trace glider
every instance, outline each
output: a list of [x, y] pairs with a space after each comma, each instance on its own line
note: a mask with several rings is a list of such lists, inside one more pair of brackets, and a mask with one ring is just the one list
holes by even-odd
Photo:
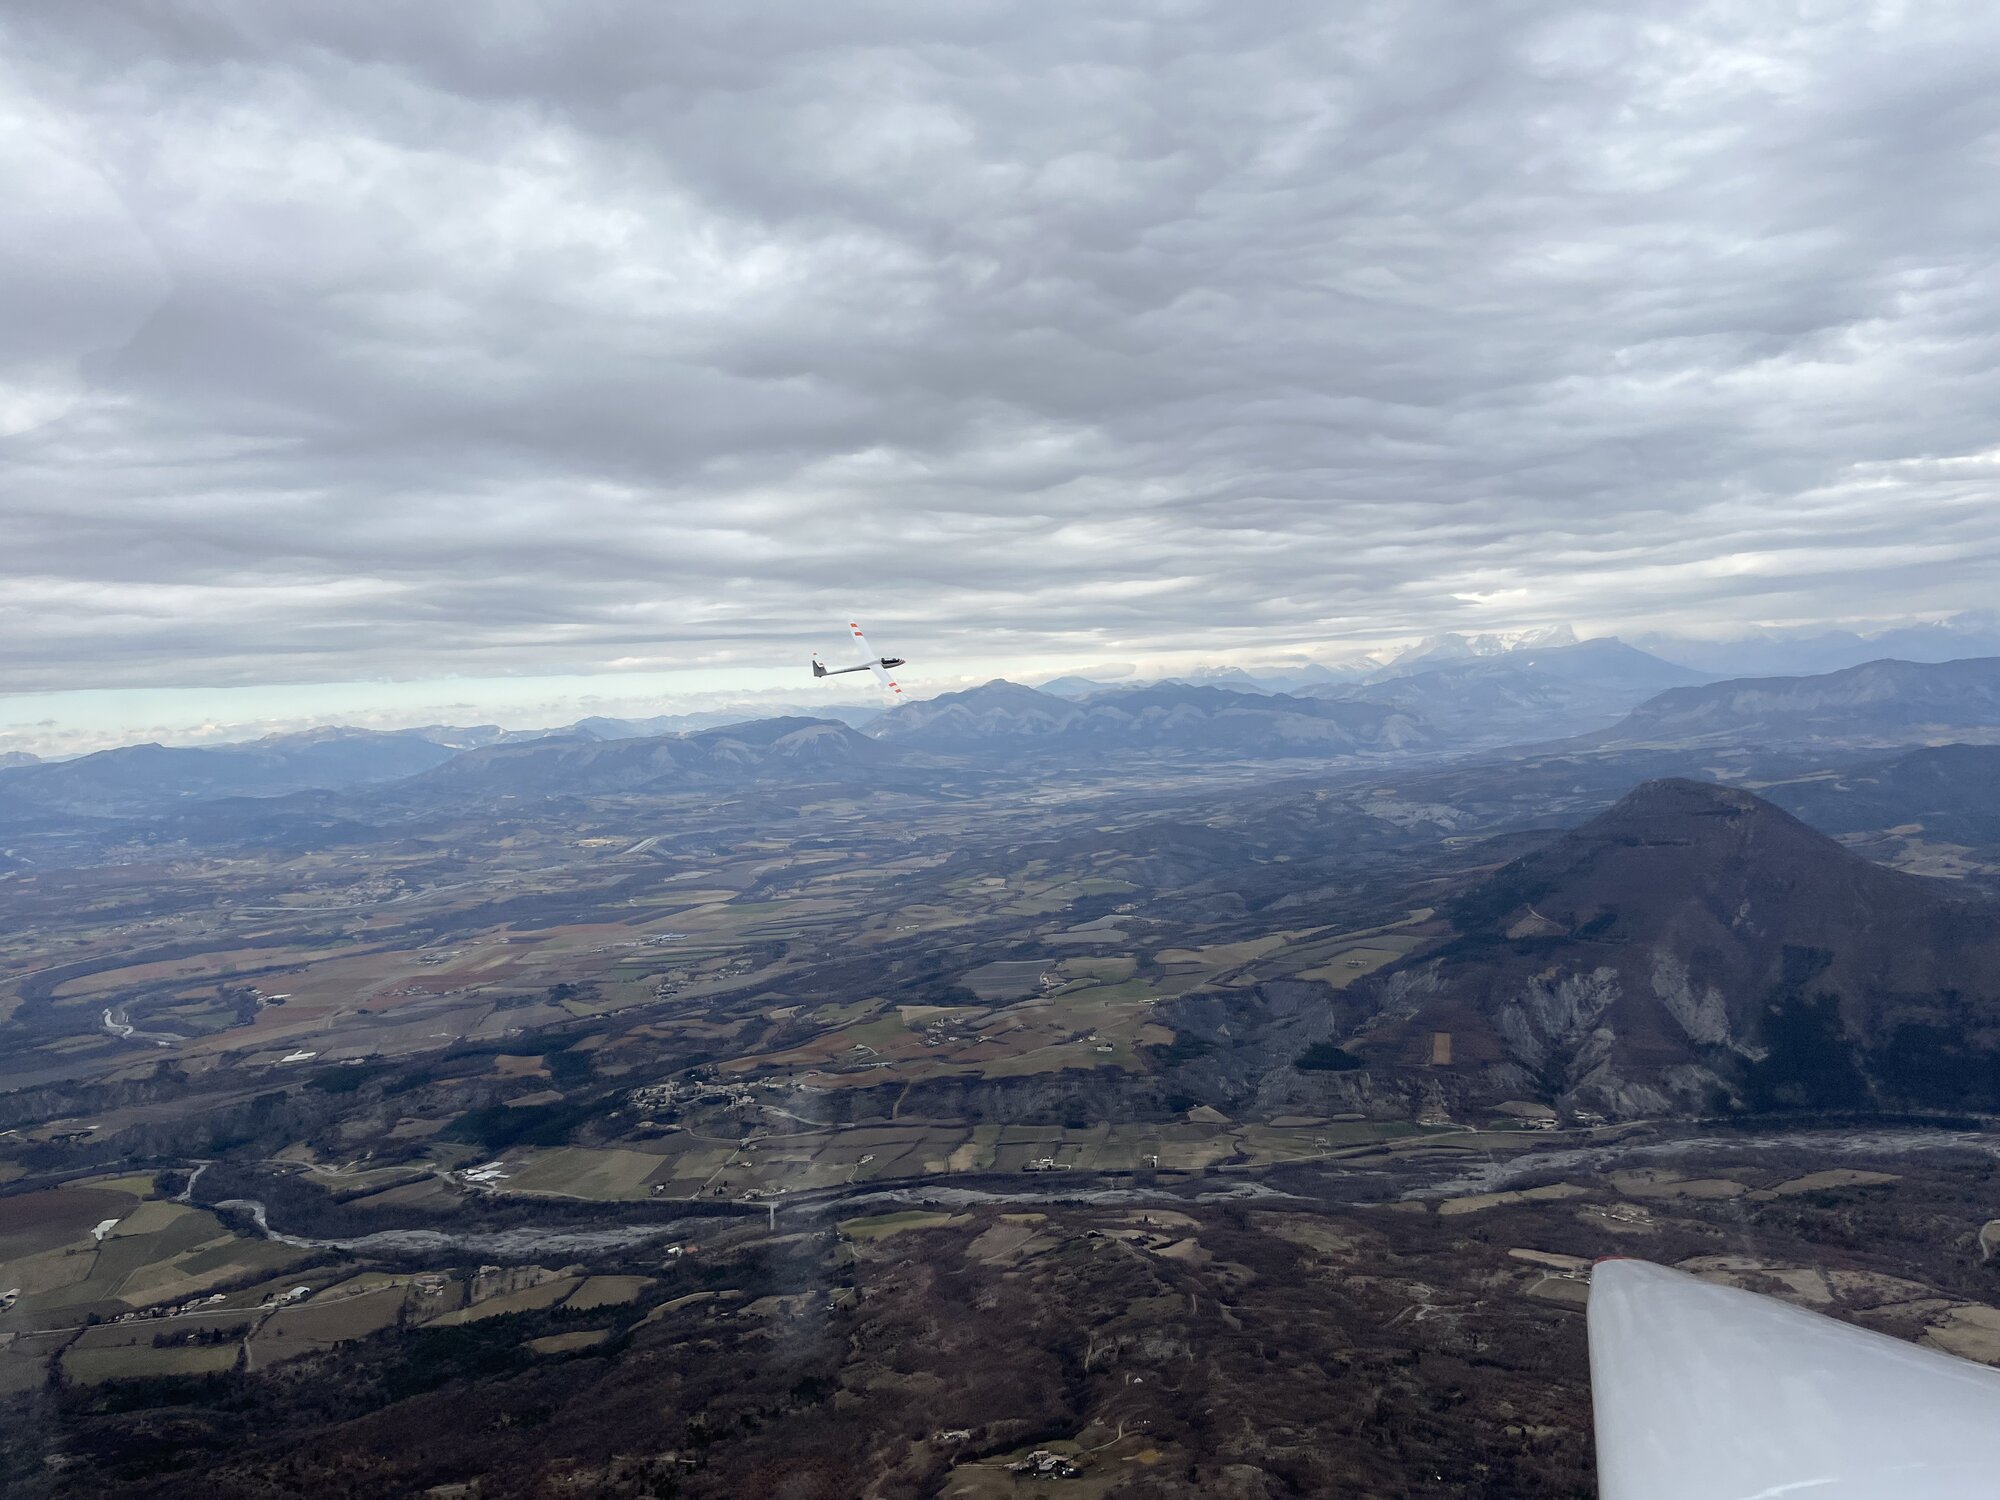
[[893, 702], [905, 702], [902, 690], [891, 674], [891, 669], [905, 665], [905, 659], [874, 655], [857, 623], [849, 622], [849, 630], [867, 659], [858, 665], [828, 669], [821, 661], [817, 653], [812, 654], [812, 670], [815, 678], [865, 671], [872, 671]]
[[2000, 1371], [1748, 1292], [1638, 1260], [1612, 1259], [1598, 1263], [1591, 1274], [1588, 1329], [1600, 1500], [1968, 1500], [2000, 1494]]

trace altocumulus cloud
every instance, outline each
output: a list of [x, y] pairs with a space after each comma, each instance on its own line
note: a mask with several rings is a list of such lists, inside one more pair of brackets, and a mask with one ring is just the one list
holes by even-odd
[[1019, 3], [497, 4], [134, 0], [134, 4], [11, 6], [0, 24], [0, 524], [0, 690], [615, 670], [770, 661], [864, 604], [882, 632], [958, 658], [1136, 655], [1204, 641], [1281, 649], [1568, 617], [1602, 629], [1891, 615], [1975, 604], [2000, 563], [1996, 258], [2000, 238], [2000, 11], [1986, 4], [1569, 4]]

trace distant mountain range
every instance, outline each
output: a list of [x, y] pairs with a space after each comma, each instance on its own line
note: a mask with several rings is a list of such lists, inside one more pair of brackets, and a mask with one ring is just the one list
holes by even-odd
[[1209, 666], [1168, 677], [1112, 682], [1071, 675], [1055, 678], [1037, 685], [1037, 690], [1062, 698], [1081, 699], [1109, 692], [1128, 691], [1165, 684], [1224, 687], [1236, 691], [1260, 693], [1299, 693], [1302, 689], [1362, 680], [1373, 668], [1367, 665], [1330, 666], [1313, 662], [1303, 666], [1260, 668], [1254, 672], [1238, 667]]
[[[463, 752], [552, 741], [620, 741], [678, 735], [744, 722], [741, 712], [710, 711], [637, 720], [594, 717], [557, 729], [509, 730], [496, 726], [427, 726], [390, 732], [338, 726], [268, 736], [253, 741], [207, 746], [133, 745], [52, 762], [19, 751], [0, 755], [0, 820], [32, 813], [114, 817], [155, 814], [189, 802], [232, 797], [273, 797], [306, 790], [334, 791], [404, 779], [445, 764]], [[765, 721], [812, 718], [859, 723], [880, 717], [881, 708], [835, 704], [822, 710], [793, 709]]]
[[1500, 654], [1463, 657], [1442, 654], [1402, 659], [1360, 684], [1306, 688], [1305, 696], [1346, 701], [1365, 700], [1396, 708], [1449, 741], [1470, 747], [1569, 737], [1614, 723], [1636, 706], [1666, 689], [1703, 682], [1704, 677], [1611, 638], [1564, 645], [1519, 649]]
[[306, 789], [335, 789], [403, 779], [444, 763], [458, 753], [414, 731], [380, 732], [355, 729], [322, 729], [215, 747], [169, 747], [153, 744], [124, 747], [57, 762], [44, 762], [0, 770], [0, 816], [25, 811], [117, 816], [159, 812], [182, 802], [229, 796], [275, 796]]
[[1409, 964], [1371, 981], [1381, 1014], [1352, 1051], [1438, 1081], [1468, 1099], [1539, 1099], [1627, 1118], [1671, 1111], [2000, 1108], [2000, 906], [1973, 899], [1950, 883], [1901, 874], [1865, 860], [1752, 794], [1698, 781], [1647, 782], [1597, 819], [1502, 869], [1450, 909], [1459, 938], [1431, 961]]
[[[1471, 748], [1567, 737], [1603, 728], [1664, 689], [1707, 681], [1706, 675], [1664, 660], [1610, 637], [1579, 642], [1565, 626], [1520, 637], [1447, 635], [1420, 642], [1385, 664], [1349, 663], [1344, 669], [1315, 664], [1278, 671], [1213, 667], [1148, 686], [1180, 685], [1218, 687], [1234, 692], [1381, 705], [1414, 722], [1426, 744]], [[1113, 685], [1070, 676], [1043, 685], [1042, 691], [1076, 702], [1097, 703], [1140, 690], [1139, 684]]]
[[[638, 720], [594, 718], [551, 733], [437, 726], [390, 732], [336, 727], [213, 747], [130, 746], [71, 759], [0, 767], [0, 821], [156, 816], [197, 802], [410, 783], [412, 791], [484, 789], [500, 796], [560, 794], [567, 783], [618, 790], [721, 784], [907, 758], [1015, 765], [1024, 755], [1077, 764], [1125, 754], [1236, 761], [1429, 755], [1533, 744], [1568, 755], [1738, 747], [1842, 753], [2000, 739], [2000, 658], [1933, 664], [1880, 662], [1817, 677], [1689, 682], [1695, 674], [1612, 639], [1475, 654], [1435, 653], [1361, 683], [1321, 682], [1292, 694], [1175, 682], [1108, 688], [1074, 699], [1000, 680], [882, 712], [848, 705], [845, 720], [804, 713], [711, 726], [701, 714]], [[1884, 782], [1871, 796], [1913, 795], [1914, 784]]]
[[1055, 696], [1070, 699], [1085, 698], [1101, 692], [1115, 691], [1130, 687], [1135, 684], [1103, 681], [1075, 675], [1066, 675], [1036, 685], [1036, 690]]
[[1014, 753], [1029, 749], [1073, 756], [1111, 750], [1164, 750], [1225, 754], [1238, 757], [1318, 756], [1430, 749], [1439, 740], [1407, 715], [1379, 704], [1332, 702], [1309, 698], [1171, 683], [1099, 693], [1080, 703], [998, 679], [980, 687], [909, 704], [873, 723], [868, 731], [887, 745], [903, 749], [958, 754], [996, 750]]
[[580, 795], [680, 790], [696, 786], [737, 783], [768, 775], [822, 774], [865, 765], [882, 758], [876, 742], [835, 721], [780, 717], [677, 735], [611, 739], [574, 735], [472, 749], [397, 787], [398, 794], [415, 797]]
[[1643, 703], [1621, 722], [1589, 740], [1600, 747], [1742, 743], [1866, 747], [2000, 739], [2000, 657], [1929, 664], [1883, 660], [1818, 676], [1735, 680], [1671, 689]]
[[1163, 683], [1223, 687], [1245, 692], [1302, 693], [1315, 689], [1409, 675], [1457, 663], [1493, 659], [1519, 652], [1536, 652], [1579, 644], [1569, 626], [1558, 626], [1526, 632], [1476, 635], [1448, 634], [1428, 637], [1391, 655], [1386, 661], [1369, 655], [1331, 662], [1298, 659], [1253, 667], [1207, 665], [1158, 679], [1114, 682], [1067, 675], [1039, 684], [1039, 690], [1067, 698], [1085, 698], [1102, 692], [1126, 690]]
[[468, 726], [430, 726], [408, 731], [454, 749], [471, 749], [494, 745], [523, 743], [555, 737], [617, 740], [685, 733], [761, 719], [800, 718], [829, 719], [856, 726], [874, 719], [884, 711], [880, 705], [840, 704], [805, 706], [769, 703], [753, 709], [713, 710], [635, 718], [591, 716], [562, 727], [508, 731], [496, 725]]
[[1575, 646], [1580, 642], [1569, 625], [1558, 625], [1520, 632], [1476, 634], [1446, 633], [1426, 638], [1397, 653], [1372, 675], [1406, 675], [1455, 663], [1497, 658], [1524, 652], [1536, 652]]
[[[1927, 663], [2000, 655], [2000, 611], [1969, 611], [1928, 622], [1860, 630], [1766, 630], [1722, 642], [1660, 632], [1630, 637], [1618, 642], [1703, 679], [1817, 675], [1885, 659]], [[1619, 640], [1613, 636], [1581, 641], [1570, 626], [1557, 625], [1524, 631], [1435, 635], [1392, 651], [1323, 662], [1295, 658], [1273, 665], [1207, 666], [1177, 674], [1172, 680], [1252, 691], [1298, 692], [1323, 686], [1406, 677], [1466, 663], [1538, 655], [1556, 649]], [[1065, 676], [1039, 685], [1046, 691], [1071, 698], [1142, 684]]]
[[1708, 641], [1662, 634], [1635, 637], [1633, 643], [1663, 658], [1715, 677], [1735, 677], [1824, 674], [1882, 659], [1935, 662], [2000, 655], [2000, 611], [1967, 611], [1929, 622], [1864, 631], [1838, 630], [1765, 631], [1729, 641]]
[[[202, 806], [215, 811], [190, 827], [247, 827], [266, 814], [280, 825], [319, 828], [371, 803], [277, 802], [289, 794], [379, 792], [399, 802], [674, 790], [777, 778], [820, 777], [884, 758], [877, 742], [836, 721], [794, 715], [676, 733], [648, 734], [624, 721], [591, 721], [568, 732], [479, 734], [409, 731], [321, 730], [220, 747], [131, 746], [76, 758], [0, 770], [0, 826], [46, 825], [49, 818], [159, 818]], [[470, 739], [469, 749], [442, 741]]]
[[759, 706], [748, 718], [744, 708], [663, 715], [634, 719], [589, 717], [551, 733], [588, 736], [608, 740], [638, 738], [691, 732], [761, 720], [792, 719], [830, 719], [857, 728], [880, 717], [885, 710], [882, 704], [826, 704], [818, 705], [772, 704]]

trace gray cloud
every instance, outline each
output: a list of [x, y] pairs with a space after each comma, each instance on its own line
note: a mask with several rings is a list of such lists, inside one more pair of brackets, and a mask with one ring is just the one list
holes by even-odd
[[0, 233], [1, 690], [588, 670], [685, 658], [720, 664], [786, 660], [856, 608], [913, 656], [1128, 655], [1215, 642], [1279, 649], [1570, 618], [1601, 629], [1896, 615], [1979, 604], [2000, 574], [1996, 249], [2000, 244], [2000, 14], [1980, 5], [1233, 4], [429, 5], [166, 0], [105, 7], [14, 7], [0, 26], [0, 117], [32, 121], [31, 144], [0, 154], [11, 227]]

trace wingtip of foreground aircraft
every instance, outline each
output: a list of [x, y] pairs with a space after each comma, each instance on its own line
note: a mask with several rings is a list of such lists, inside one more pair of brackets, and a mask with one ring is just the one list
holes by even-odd
[[1823, 1500], [1972, 1500], [2000, 1494], [2000, 1371], [1751, 1292], [1638, 1259], [1609, 1256], [1592, 1267], [1588, 1322], [1600, 1500], [1763, 1500], [1780, 1495]]

